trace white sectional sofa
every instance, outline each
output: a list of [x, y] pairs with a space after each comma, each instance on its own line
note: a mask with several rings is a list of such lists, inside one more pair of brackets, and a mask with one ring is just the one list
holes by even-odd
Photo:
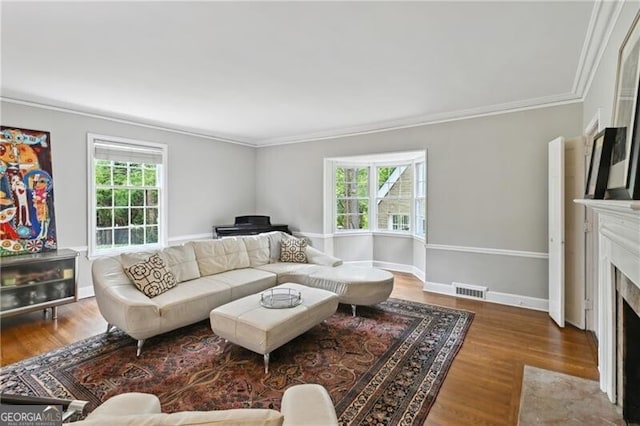
[[158, 253], [179, 284], [155, 297], [149, 297], [136, 287], [125, 272], [125, 268], [149, 257], [152, 253], [147, 252], [99, 258], [93, 261], [92, 274], [96, 300], [101, 313], [109, 324], [107, 331], [116, 326], [138, 341], [138, 357], [146, 339], [208, 318], [211, 310], [229, 302], [256, 293], [285, 282], [305, 283], [306, 277], [320, 268], [335, 267], [342, 264], [341, 260], [323, 253], [311, 247], [306, 247], [307, 263], [295, 263], [279, 262], [282, 238], [292, 238], [281, 232], [276, 231], [253, 236], [232, 237], [215, 240], [197, 240], [178, 246], [168, 247]]

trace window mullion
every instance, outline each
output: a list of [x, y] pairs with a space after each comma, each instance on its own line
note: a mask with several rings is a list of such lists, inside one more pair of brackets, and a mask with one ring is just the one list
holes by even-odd
[[377, 198], [377, 170], [374, 164], [369, 163], [368, 167], [369, 185], [369, 197], [368, 201], [369, 205], [369, 230], [373, 231], [378, 229], [378, 225]]

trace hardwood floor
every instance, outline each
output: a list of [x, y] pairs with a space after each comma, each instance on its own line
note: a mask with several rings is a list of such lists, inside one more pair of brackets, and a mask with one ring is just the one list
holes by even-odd
[[[562, 330], [552, 322], [546, 313], [424, 292], [420, 281], [408, 274], [395, 273], [395, 284], [392, 297], [474, 311], [475, 317], [464, 343], [445, 380], [425, 424], [432, 425], [515, 425], [517, 421], [523, 369], [525, 364], [595, 380], [598, 378], [596, 348], [588, 333], [569, 326]], [[59, 307], [58, 320], [43, 317], [41, 312], [1, 320], [0, 328], [0, 365], [6, 365], [105, 331], [106, 323], [100, 314], [94, 299], [90, 297], [73, 304]]]

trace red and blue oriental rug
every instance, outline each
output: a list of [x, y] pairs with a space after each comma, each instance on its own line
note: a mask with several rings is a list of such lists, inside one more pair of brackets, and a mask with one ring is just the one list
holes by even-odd
[[206, 321], [149, 339], [145, 344], [141, 358], [136, 358], [136, 342], [120, 331], [95, 336], [57, 350], [0, 368], [0, 389], [5, 393], [89, 400], [88, 412], [113, 395], [131, 391], [153, 393], [159, 397], [165, 412], [235, 408], [279, 408], [282, 394], [288, 386], [303, 383], [319, 383], [326, 387], [334, 402], [341, 424], [420, 424], [424, 422], [450, 366], [462, 344], [473, 318], [474, 313], [395, 299], [372, 307], [358, 307], [358, 317], [351, 316], [350, 307], [341, 305], [337, 313], [311, 330], [271, 353], [269, 374], [264, 374], [263, 357], [215, 336]]

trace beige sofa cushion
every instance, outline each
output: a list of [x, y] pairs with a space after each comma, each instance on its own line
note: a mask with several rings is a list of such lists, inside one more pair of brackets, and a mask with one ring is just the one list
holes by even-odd
[[271, 263], [257, 267], [256, 269], [273, 273], [277, 275], [277, 280], [278, 284], [286, 282], [304, 283], [307, 276], [320, 268], [319, 265], [295, 263], [289, 263], [279, 262], [277, 263]]
[[269, 238], [264, 235], [255, 235], [251, 236], [245, 236], [241, 238], [244, 243], [249, 257], [250, 267], [255, 267], [269, 263], [270, 252], [269, 249]]
[[176, 278], [178, 283], [194, 279], [200, 277], [200, 273], [196, 259], [194, 248], [190, 244], [168, 247], [160, 251], [145, 251], [120, 254], [120, 261], [124, 269], [132, 265], [148, 258], [154, 254], [159, 254], [169, 269]]
[[154, 251], [144, 251], [127, 253], [123, 253], [119, 255], [119, 259], [121, 264], [124, 269], [128, 268], [134, 264], [138, 263], [147, 259], [151, 256], [160, 252], [156, 250]]
[[259, 409], [235, 409], [225, 410], [178, 412], [170, 414], [164, 413], [116, 416], [104, 415], [92, 417], [91, 415], [84, 421], [73, 423], [78, 425], [131, 426], [196, 426], [214, 425], [237, 426], [281, 426], [283, 422], [283, 415], [277, 411], [269, 409]]
[[333, 402], [327, 391], [323, 386], [316, 384], [298, 384], [290, 387], [286, 389], [283, 395], [281, 403], [281, 411], [285, 418], [284, 425], [299, 426], [323, 425], [325, 426], [338, 425], [338, 421]]
[[160, 316], [163, 322], [174, 323], [177, 327], [201, 321], [203, 318], [207, 318], [211, 309], [231, 301], [231, 291], [230, 286], [219, 281], [213, 280], [214, 277], [200, 277], [202, 278], [181, 283], [180, 285], [171, 291], [162, 294], [152, 299], [157, 305], [159, 309]]
[[283, 422], [283, 416], [280, 412], [269, 409], [259, 409], [236, 409], [201, 412], [178, 412], [169, 415], [167, 419], [167, 425], [183, 426], [184, 425], [201, 425], [250, 426], [281, 426]]
[[260, 235], [267, 237], [269, 241], [269, 263], [274, 263], [279, 261], [281, 248], [281, 242], [284, 235], [287, 235], [283, 232], [279, 231], [273, 231], [269, 232], [260, 234]]
[[200, 273], [196, 259], [195, 253], [193, 247], [190, 245], [184, 245], [180, 246], [174, 246], [165, 248], [161, 253], [165, 260], [169, 268], [176, 278], [179, 283], [182, 282], [195, 279], [200, 277]]
[[120, 416], [136, 414], [156, 414], [161, 413], [161, 404], [159, 398], [153, 394], [134, 392], [129, 392], [112, 396], [89, 414], [87, 418], [89, 419], [101, 416]]
[[231, 301], [252, 294], [260, 292], [272, 287], [277, 284], [277, 276], [273, 273], [256, 269], [247, 268], [224, 272], [208, 277], [209, 279], [223, 283], [229, 287], [231, 292]]
[[194, 241], [189, 243], [193, 247], [201, 277], [207, 276], [235, 269], [246, 268], [250, 266], [249, 257], [244, 242], [236, 237], [231, 237], [215, 240], [208, 240]]

